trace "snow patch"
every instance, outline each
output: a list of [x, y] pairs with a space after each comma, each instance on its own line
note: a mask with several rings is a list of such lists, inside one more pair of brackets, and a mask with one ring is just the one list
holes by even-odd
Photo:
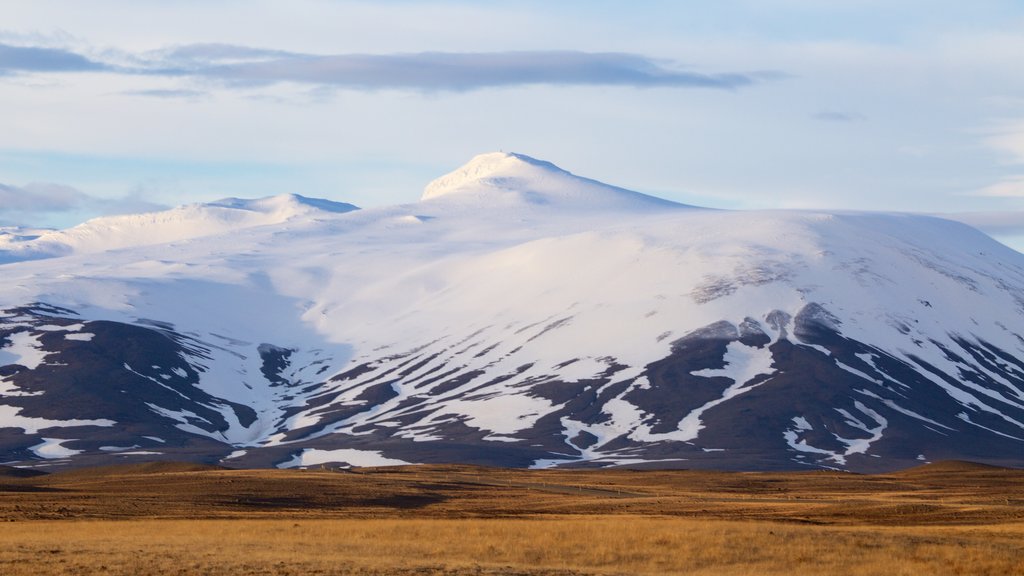
[[[847, 438], [832, 434], [839, 442], [847, 446], [844, 451], [838, 452], [820, 448], [810, 445], [806, 439], [800, 438], [802, 432], [812, 431], [813, 427], [805, 417], [797, 416], [792, 419], [793, 426], [784, 432], [783, 436], [790, 448], [796, 451], [808, 454], [818, 454], [827, 456], [826, 460], [830, 460], [841, 466], [846, 466], [848, 456], [856, 454], [866, 454], [873, 443], [881, 439], [889, 422], [882, 416], [859, 401], [854, 401], [855, 408], [864, 415], [864, 419], [858, 417], [842, 407], [835, 410], [846, 418], [846, 424], [869, 435], [867, 438]], [[869, 418], [875, 423], [874, 427], [864, 420]]]
[[721, 369], [708, 369], [692, 372], [693, 375], [705, 377], [724, 377], [733, 380], [733, 384], [725, 389], [720, 398], [708, 402], [691, 412], [681, 420], [678, 426], [679, 434], [674, 435], [674, 440], [691, 441], [698, 437], [700, 430], [704, 428], [701, 418], [704, 412], [733, 398], [757, 387], [765, 381], [748, 385], [754, 379], [762, 375], [774, 374], [772, 353], [767, 345], [761, 348], [747, 346], [737, 340], [729, 343], [723, 359], [726, 365]]
[[116, 421], [105, 419], [96, 419], [90, 420], [84, 419], [56, 420], [25, 416], [20, 414], [24, 408], [6, 405], [0, 405], [0, 428], [20, 428], [28, 435], [36, 434], [41, 430], [50, 428], [88, 426], [110, 427], [115, 425]]
[[20, 397], [39, 396], [45, 393], [43, 391], [39, 391], [31, 392], [23, 390], [16, 385], [12, 377], [5, 378], [0, 378], [0, 397]]
[[47, 324], [45, 325], [40, 325], [34, 326], [34, 330], [40, 331], [53, 332], [61, 331], [78, 332], [84, 328], [84, 324], [61, 325]]
[[859, 401], [855, 401], [854, 405], [858, 411], [874, 421], [877, 426], [871, 426], [844, 409], [839, 408], [835, 409], [846, 418], [846, 424], [863, 431], [871, 436], [866, 438], [847, 439], [836, 435], [837, 439], [848, 446], [841, 458], [835, 460], [841, 464], [845, 464], [845, 457], [855, 454], [865, 454], [873, 443], [881, 439], [889, 421], [882, 416]]
[[413, 463], [385, 457], [381, 451], [350, 449], [323, 450], [319, 449], [304, 449], [290, 460], [278, 464], [277, 468], [290, 468], [314, 466], [329, 463], [343, 463], [351, 467], [390, 466], [408, 465]]
[[805, 419], [801, 418], [802, 422], [797, 422], [798, 417], [793, 419], [794, 427], [784, 431], [783, 436], [789, 447], [796, 451], [808, 454], [816, 454], [825, 455], [841, 464], [845, 463], [842, 456], [832, 451], [815, 447], [811, 445], [804, 439], [799, 438], [801, 431], [807, 431], [813, 429]]
[[426, 426], [438, 421], [444, 416], [449, 415], [465, 417], [464, 424], [501, 435], [510, 435], [533, 426], [538, 419], [553, 409], [552, 404], [547, 399], [528, 396], [524, 394], [508, 394], [476, 399], [454, 399], [445, 403], [442, 408], [421, 421], [421, 425]]
[[72, 439], [42, 438], [42, 442], [29, 448], [34, 453], [40, 458], [49, 459], [55, 459], [68, 458], [82, 453], [85, 451], [68, 448], [61, 445], [65, 442], [75, 441]]
[[39, 335], [26, 331], [9, 334], [7, 345], [0, 350], [0, 366], [9, 365], [20, 365], [30, 370], [34, 370], [40, 366], [50, 353], [43, 350]]

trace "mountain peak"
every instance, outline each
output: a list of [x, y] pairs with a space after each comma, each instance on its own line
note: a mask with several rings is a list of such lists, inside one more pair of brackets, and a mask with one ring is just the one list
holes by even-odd
[[443, 198], [496, 204], [506, 207], [513, 205], [559, 205], [576, 209], [613, 209], [681, 207], [677, 203], [620, 188], [575, 175], [551, 163], [522, 154], [507, 152], [494, 152], [477, 155], [461, 167], [428, 183], [420, 200], [429, 201]]
[[571, 176], [571, 174], [550, 163], [521, 154], [506, 152], [492, 152], [478, 155], [456, 170], [434, 180], [427, 185], [421, 199], [427, 200], [484, 186], [507, 183], [509, 178], [524, 180], [531, 176], [543, 178], [546, 172], [561, 176]]

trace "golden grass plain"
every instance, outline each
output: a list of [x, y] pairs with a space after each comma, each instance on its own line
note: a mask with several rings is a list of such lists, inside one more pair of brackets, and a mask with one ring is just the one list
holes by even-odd
[[684, 471], [569, 470], [533, 471], [447, 466], [430, 466], [332, 471], [227, 470], [161, 464], [86, 470], [29, 478], [0, 478], [0, 574], [524, 574], [1024, 574], [1024, 471], [959, 464], [936, 465], [888, 475], [858, 475], [833, 472], [739, 473]]

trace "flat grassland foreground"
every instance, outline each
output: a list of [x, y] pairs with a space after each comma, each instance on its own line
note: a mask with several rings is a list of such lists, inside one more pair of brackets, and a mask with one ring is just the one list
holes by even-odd
[[1024, 574], [1024, 472], [962, 463], [941, 463], [886, 475], [858, 475], [838, 472], [732, 473], [689, 471], [566, 470], [532, 471], [450, 466], [417, 466], [339, 471], [230, 470], [181, 464], [155, 464], [98, 468], [27, 477], [9, 468], [0, 472], [0, 574], [559, 574]]

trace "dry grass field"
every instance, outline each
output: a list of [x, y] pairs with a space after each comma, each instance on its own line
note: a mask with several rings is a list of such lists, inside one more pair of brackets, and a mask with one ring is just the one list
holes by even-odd
[[536, 471], [430, 466], [329, 471], [226, 470], [187, 465], [159, 464], [92, 469], [26, 478], [0, 475], [0, 574], [788, 574], [1024, 574], [1024, 471], [948, 462], [883, 476], [825, 472], [777, 473], [731, 473], [688, 471]]

